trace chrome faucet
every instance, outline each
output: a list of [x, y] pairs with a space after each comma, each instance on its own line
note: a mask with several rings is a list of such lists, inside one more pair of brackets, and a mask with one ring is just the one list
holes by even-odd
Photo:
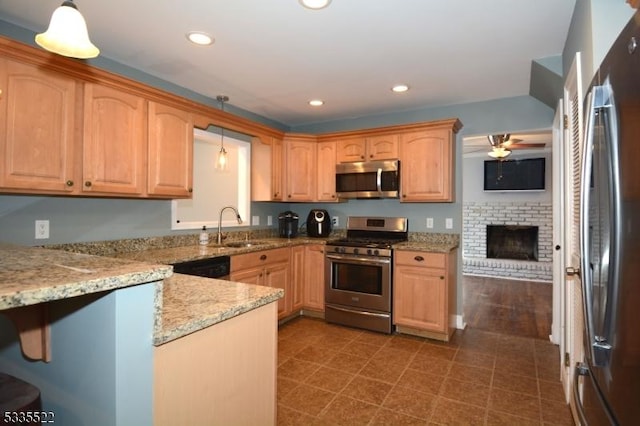
[[217, 244], [221, 246], [222, 240], [222, 235], [221, 228], [222, 216], [223, 212], [227, 209], [231, 209], [236, 215], [236, 219], [237, 217], [238, 224], [242, 224], [243, 222], [240, 215], [235, 207], [231, 206], [225, 206], [220, 210], [219, 217], [218, 225], [217, 238]]

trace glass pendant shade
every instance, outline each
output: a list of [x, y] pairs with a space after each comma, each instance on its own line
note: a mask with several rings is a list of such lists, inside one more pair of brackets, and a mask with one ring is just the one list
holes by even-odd
[[223, 145], [221, 148], [219, 152], [218, 153], [215, 165], [215, 168], [221, 171], [225, 171], [227, 168], [227, 153]]
[[66, 0], [53, 12], [49, 26], [46, 32], [36, 35], [35, 39], [36, 43], [46, 50], [63, 56], [84, 59], [93, 58], [99, 55], [99, 49], [90, 41], [85, 20], [72, 1]]

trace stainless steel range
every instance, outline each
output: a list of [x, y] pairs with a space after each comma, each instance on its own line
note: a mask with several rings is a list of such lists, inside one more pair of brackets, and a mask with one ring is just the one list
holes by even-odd
[[392, 259], [393, 255], [392, 244], [408, 240], [408, 219], [397, 217], [358, 217], [348, 217], [346, 238], [328, 242], [326, 247], [325, 262], [325, 319], [329, 322], [387, 333], [392, 333]]

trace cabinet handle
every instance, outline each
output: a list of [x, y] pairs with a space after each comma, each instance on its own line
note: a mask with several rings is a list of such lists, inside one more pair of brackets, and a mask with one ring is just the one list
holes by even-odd
[[374, 158], [374, 155], [372, 154], [370, 154], [370, 158]]
[[91, 187], [92, 185], [91, 181], [85, 181], [84, 186], [87, 187]]
[[260, 260], [264, 261], [265, 260], [267, 259], [267, 255], [263, 254], [260, 256]]
[[193, 188], [188, 188], [188, 192], [191, 193], [193, 192]]
[[418, 255], [414, 257], [414, 260], [419, 261], [417, 262], [421, 262], [424, 261], [424, 257]]
[[337, 195], [333, 194], [332, 193], [331, 198], [336, 198], [336, 196]]
[[365, 157], [366, 156], [361, 156], [361, 159], [364, 159]]
[[440, 279], [443, 280], [446, 278], [444, 276], [440, 276]]
[[402, 197], [405, 198], [406, 198], [406, 194], [402, 194]]
[[291, 198], [291, 194], [290, 195], [289, 193], [288, 198]]
[[267, 272], [266, 275], [269, 276], [270, 274], [270, 272]]
[[74, 185], [74, 182], [71, 180], [67, 180], [66, 183], [67, 186], [70, 187]]

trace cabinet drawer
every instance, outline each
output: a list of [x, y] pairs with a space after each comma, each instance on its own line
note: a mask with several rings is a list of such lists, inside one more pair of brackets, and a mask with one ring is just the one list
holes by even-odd
[[257, 266], [289, 261], [290, 248], [280, 248], [278, 249], [264, 250], [250, 253], [235, 255], [231, 256], [231, 270], [232, 272]]
[[442, 253], [434, 253], [414, 251], [402, 251], [398, 250], [394, 252], [396, 264], [421, 267], [445, 269], [446, 265], [446, 254]]

